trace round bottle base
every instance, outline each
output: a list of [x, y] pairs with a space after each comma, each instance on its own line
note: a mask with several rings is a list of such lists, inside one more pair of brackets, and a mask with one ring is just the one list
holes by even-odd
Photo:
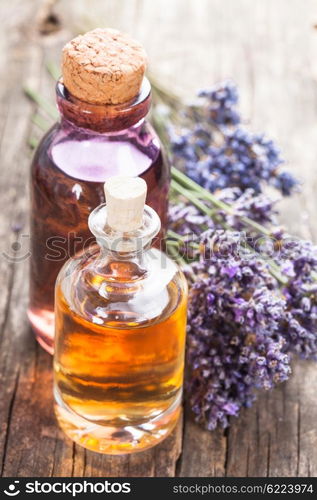
[[75, 442], [87, 449], [104, 454], [109, 454], [113, 455], [126, 454], [143, 451], [156, 445], [167, 437], [173, 430], [178, 420], [180, 413], [181, 396], [170, 406], [165, 412], [143, 424], [135, 425], [127, 425], [120, 427], [115, 427], [100, 425], [86, 419], [73, 412], [61, 401], [59, 395], [55, 392], [55, 412], [59, 425], [68, 437]]
[[40, 309], [42, 310], [29, 308], [27, 314], [37, 341], [49, 354], [54, 354], [54, 312], [50, 310]]

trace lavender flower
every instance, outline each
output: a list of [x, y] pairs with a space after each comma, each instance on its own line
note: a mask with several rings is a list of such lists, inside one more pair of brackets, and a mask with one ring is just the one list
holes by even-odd
[[187, 387], [190, 404], [197, 421], [204, 424], [210, 430], [215, 428], [219, 423], [226, 428], [229, 416], [238, 414], [241, 406], [250, 406], [255, 397], [255, 388], [269, 389], [288, 378], [290, 372], [289, 357], [283, 351], [285, 341], [279, 333], [280, 320], [285, 308], [285, 302], [278, 292], [276, 283], [263, 262], [244, 249], [242, 256], [240, 249], [240, 234], [221, 231], [204, 233], [201, 240], [204, 251], [199, 262], [192, 264], [191, 269], [195, 279], [190, 291], [187, 359], [190, 372]]
[[170, 206], [169, 211], [169, 228], [175, 232], [182, 236], [188, 235], [191, 236], [200, 237], [201, 233], [208, 229], [216, 228], [216, 224], [212, 218], [206, 215], [202, 215], [196, 207], [192, 205], [189, 205], [181, 201], [180, 203]]
[[279, 172], [282, 161], [280, 154], [274, 143], [263, 135], [252, 134], [241, 127], [236, 108], [238, 97], [234, 86], [227, 84], [198, 93], [204, 103], [199, 107], [192, 107], [186, 115], [191, 126], [180, 133], [170, 132], [174, 161], [196, 184], [174, 169], [174, 190], [181, 197], [170, 210], [170, 233], [174, 243], [185, 262], [184, 270], [191, 284], [189, 299], [187, 361], [188, 367], [187, 396], [196, 420], [212, 430], [219, 424], [226, 428], [231, 416], [237, 416], [242, 406], [250, 406], [256, 397], [257, 389], [270, 389], [290, 376], [290, 359], [295, 353], [305, 358], [317, 359], [317, 249], [310, 243], [290, 238], [277, 226], [275, 202], [261, 192], [265, 184], [272, 184], [284, 195], [291, 195], [298, 182], [287, 172]]
[[229, 187], [239, 187], [242, 191], [251, 188], [257, 193], [261, 193], [263, 184], [269, 183], [274, 186], [284, 195], [290, 195], [298, 183], [289, 172], [280, 172], [279, 167], [283, 162], [278, 149], [274, 143], [263, 135], [253, 134], [244, 129], [240, 124], [240, 117], [236, 110], [238, 99], [237, 89], [232, 83], [227, 82], [213, 88], [200, 91], [198, 95], [203, 98], [202, 105], [191, 108], [188, 112], [188, 127], [178, 132], [170, 129], [170, 138], [174, 164], [185, 171], [187, 175], [199, 184], [212, 192]]
[[288, 283], [283, 287], [282, 292], [286, 301], [286, 313], [281, 332], [287, 343], [288, 350], [297, 354], [306, 359], [313, 359], [317, 360], [317, 256], [317, 247], [308, 241], [295, 240], [292, 238], [285, 236], [279, 242], [281, 266], [284, 273], [288, 279]]
[[198, 96], [204, 98], [206, 101], [206, 105], [209, 115], [209, 120], [218, 125], [223, 126], [235, 125], [240, 123], [240, 117], [235, 108], [239, 99], [237, 89], [233, 82], [227, 81], [208, 89], [204, 89], [198, 92]]
[[232, 230], [247, 230], [240, 219], [245, 216], [265, 226], [270, 225], [276, 222], [276, 217], [275, 202], [262, 193], [257, 194], [251, 189], [244, 191], [238, 188], [227, 188], [216, 192], [216, 197], [220, 200], [230, 205], [231, 213], [219, 210], [215, 213], [212, 206], [206, 202], [205, 203], [211, 212], [211, 216], [201, 214], [195, 206], [181, 202], [171, 205], [169, 211], [169, 228], [181, 235], [194, 235], [200, 237], [201, 233], [209, 229], [221, 229], [225, 226], [229, 226]]
[[[191, 283], [188, 320], [188, 337], [187, 360], [190, 375], [187, 382], [188, 399], [197, 421], [204, 424], [208, 429], [213, 429], [219, 424], [227, 427], [230, 415], [238, 416], [241, 406], [250, 406], [254, 400], [257, 388], [270, 389], [287, 379], [290, 373], [290, 360], [293, 353], [305, 358], [317, 359], [317, 249], [309, 242], [294, 239], [276, 227], [272, 232], [272, 261], [281, 271], [284, 282], [282, 286], [273, 276], [270, 268], [271, 262], [266, 260], [266, 255], [259, 255], [253, 250], [240, 215], [254, 216], [254, 202], [259, 198], [262, 202], [259, 206], [272, 208], [272, 203], [262, 195], [253, 198], [253, 192], [242, 193], [238, 190], [227, 189], [217, 193], [218, 197], [230, 204], [231, 209], [229, 214], [220, 210], [210, 217], [203, 215], [193, 206], [182, 203], [170, 209], [170, 225], [179, 234], [184, 235], [183, 252], [193, 240], [197, 243], [186, 255], [191, 263], [184, 269]], [[220, 230], [221, 225], [229, 223], [237, 232]]]
[[226, 225], [236, 230], [245, 230], [245, 227], [241, 221], [243, 217], [247, 217], [264, 226], [272, 226], [272, 224], [276, 224], [276, 218], [277, 212], [275, 208], [276, 202], [263, 193], [256, 193], [253, 189], [249, 188], [244, 191], [239, 188], [228, 188], [217, 192], [217, 198], [231, 206], [232, 214], [227, 214], [223, 213], [224, 221]]

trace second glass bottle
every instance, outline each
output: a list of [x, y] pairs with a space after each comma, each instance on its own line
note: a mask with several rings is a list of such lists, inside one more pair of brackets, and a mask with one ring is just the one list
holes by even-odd
[[89, 217], [89, 226], [99, 245], [69, 260], [60, 271], [56, 285], [56, 345], [54, 359], [54, 387], [56, 415], [62, 428], [71, 439], [85, 447], [98, 452], [115, 454], [141, 451], [158, 443], [172, 431], [179, 416], [182, 397], [187, 301], [187, 286], [185, 278], [174, 262], [156, 248], [150, 248], [152, 239], [160, 230], [160, 221], [155, 211], [144, 204], [146, 185], [143, 179], [115, 177], [105, 183], [107, 205], [103, 204], [94, 210]]

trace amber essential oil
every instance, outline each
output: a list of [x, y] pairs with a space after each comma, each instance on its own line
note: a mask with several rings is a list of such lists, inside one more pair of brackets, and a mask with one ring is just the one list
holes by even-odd
[[[75, 257], [66, 264], [59, 275], [56, 288], [56, 347], [54, 363], [56, 412], [59, 423], [69, 437], [85, 447], [98, 452], [115, 454], [139, 451], [154, 445], [166, 437], [174, 427], [179, 416], [182, 393], [186, 321], [187, 287], [185, 278], [174, 262], [157, 249], [148, 248], [150, 240], [159, 229], [159, 218], [151, 208], [145, 207], [141, 228], [124, 233], [123, 247], [119, 252], [113, 250], [113, 241], [121, 233], [102, 223], [111, 209], [109, 204], [100, 206], [91, 214], [89, 224], [100, 246], [93, 248], [88, 254]], [[131, 179], [128, 184], [136, 182], [145, 184], [142, 179]], [[135, 250], [135, 243], [142, 241], [141, 249]]]

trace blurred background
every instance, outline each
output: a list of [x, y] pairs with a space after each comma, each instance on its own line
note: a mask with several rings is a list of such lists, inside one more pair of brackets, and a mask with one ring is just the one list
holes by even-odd
[[22, 91], [24, 85], [38, 91], [54, 104], [54, 83], [46, 68], [47, 63], [60, 64], [60, 51], [64, 43], [76, 34], [98, 27], [112, 27], [128, 32], [142, 42], [147, 50], [152, 74], [169, 89], [188, 99], [193, 99], [197, 89], [230, 77], [239, 85], [241, 114], [249, 120], [255, 131], [265, 132], [279, 144], [288, 163], [288, 168], [304, 182], [303, 192], [300, 196], [301, 210], [294, 206], [294, 202], [283, 202], [294, 231], [308, 237], [313, 237], [314, 230], [307, 214], [315, 214], [317, 202], [315, 195], [317, 178], [315, 174], [317, 151], [317, 20], [317, 6], [313, 0], [230, 0], [130, 0], [0, 0], [0, 12], [2, 20], [0, 62], [2, 81], [0, 86], [2, 123], [6, 113], [11, 113], [11, 120], [20, 117], [18, 141], [22, 144], [28, 135], [34, 135], [29, 123], [32, 103], [26, 102], [17, 107], [17, 101], [23, 100]]

